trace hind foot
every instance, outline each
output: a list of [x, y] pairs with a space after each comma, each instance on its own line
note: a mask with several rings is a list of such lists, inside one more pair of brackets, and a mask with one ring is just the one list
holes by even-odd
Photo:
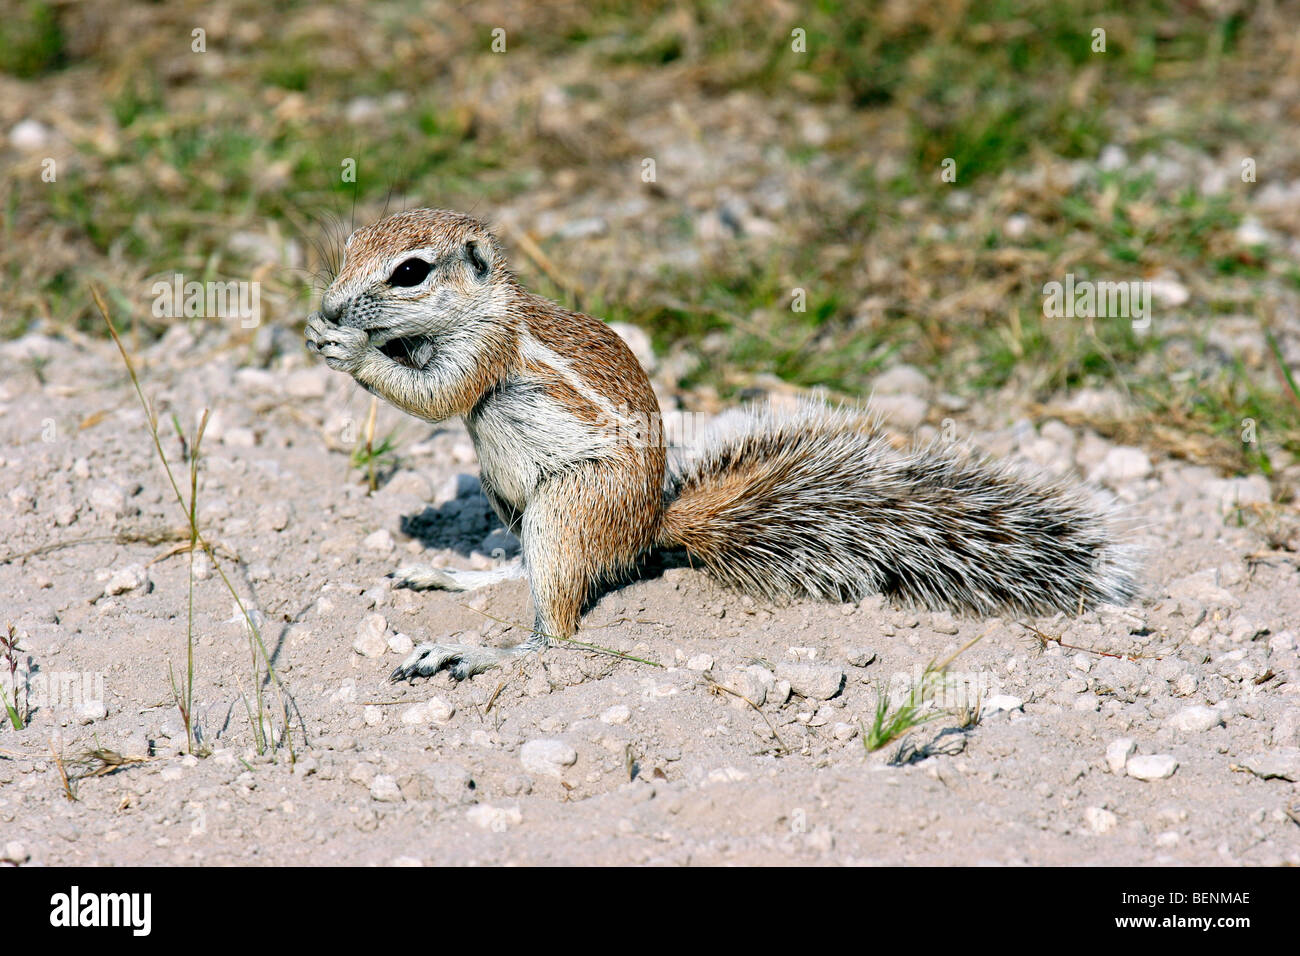
[[538, 648], [525, 644], [504, 648], [454, 644], [425, 644], [418, 645], [403, 663], [391, 673], [390, 682], [413, 680], [416, 676], [429, 677], [444, 669], [458, 682], [480, 673], [500, 666]]

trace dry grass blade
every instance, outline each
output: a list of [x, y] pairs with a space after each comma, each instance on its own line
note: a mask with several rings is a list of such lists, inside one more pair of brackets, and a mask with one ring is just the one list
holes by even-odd
[[[196, 547], [206, 552], [225, 587], [232, 597], [249, 630], [250, 648], [256, 674], [255, 695], [257, 703], [257, 719], [253, 724], [255, 740], [260, 752], [267, 750], [267, 740], [264, 730], [265, 715], [262, 694], [263, 681], [258, 663], [276, 689], [284, 725], [283, 738], [289, 750], [291, 762], [296, 759], [290, 727], [291, 721], [286, 690], [276, 671], [256, 623], [230, 579], [214, 548], [200, 530], [197, 517], [197, 474], [199, 447], [208, 418], [206, 409], [199, 425], [190, 459], [191, 496], [188, 504], [177, 481], [161, 441], [156, 413], [145, 395], [133, 362], [113, 323], [99, 289], [92, 284], [89, 291], [121, 356], [136, 394], [145, 411], [151, 437], [177, 502], [186, 515], [192, 556]], [[188, 671], [192, 678], [192, 631], [188, 647]], [[189, 739], [192, 748], [192, 735]]]
[[729, 694], [743, 701], [763, 718], [774, 738], [784, 754], [789, 755], [792, 751], [785, 743], [767, 715], [754, 701], [739, 692], [716, 681], [709, 672], [702, 674], [711, 692], [717, 694]]

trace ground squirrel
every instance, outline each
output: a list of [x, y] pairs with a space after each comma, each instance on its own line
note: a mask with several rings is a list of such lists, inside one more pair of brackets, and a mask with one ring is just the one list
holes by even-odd
[[521, 561], [487, 573], [412, 567], [393, 572], [398, 586], [465, 590], [512, 577], [527, 577], [536, 611], [534, 636], [512, 648], [423, 643], [393, 674], [394, 681], [447, 669], [459, 680], [573, 634], [593, 587], [625, 575], [653, 548], [680, 549], [724, 583], [769, 600], [808, 596], [845, 602], [878, 592], [931, 607], [976, 613], [1074, 611], [1100, 603], [1125, 603], [1137, 592], [1131, 557], [1108, 509], [1079, 487], [937, 444], [897, 451], [863, 412], [810, 403], [790, 415], [754, 408], [730, 434], [716, 434], [696, 458], [670, 470], [657, 428], [658, 403], [647, 376], [624, 341], [603, 322], [525, 291], [509, 271], [501, 245], [482, 222], [455, 212], [423, 209], [403, 212], [356, 231], [347, 241], [344, 262], [306, 326], [307, 347], [394, 406], [430, 423], [462, 415], [477, 450], [484, 493], [501, 520], [521, 539]]

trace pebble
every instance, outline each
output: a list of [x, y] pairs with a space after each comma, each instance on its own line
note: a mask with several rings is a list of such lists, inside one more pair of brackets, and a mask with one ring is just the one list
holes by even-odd
[[1284, 747], [1242, 759], [1241, 764], [1252, 773], [1264, 779], [1282, 779], [1300, 783], [1300, 748], [1292, 747]]
[[845, 672], [837, 665], [828, 665], [805, 663], [782, 663], [777, 665], [775, 673], [779, 680], [788, 681], [792, 692], [802, 697], [820, 700], [830, 700], [840, 693], [845, 681]]
[[1187, 303], [1190, 298], [1190, 292], [1186, 286], [1176, 278], [1164, 277], [1155, 277], [1148, 282], [1151, 294], [1157, 304], [1165, 308], [1178, 308]]
[[411, 495], [425, 501], [431, 500], [433, 493], [433, 487], [429, 480], [419, 473], [408, 469], [403, 469], [394, 474], [385, 485], [383, 490], [390, 494], [402, 494]]
[[1113, 486], [1146, 478], [1152, 473], [1152, 464], [1147, 454], [1137, 447], [1119, 446], [1111, 449], [1090, 476], [1094, 480]]
[[522, 822], [522, 815], [520, 810], [517, 806], [508, 808], [494, 807], [487, 804], [480, 804], [469, 808], [466, 812], [466, 817], [470, 823], [483, 829], [495, 832], [503, 832], [511, 826]]
[[953, 615], [949, 612], [937, 612], [931, 615], [931, 628], [939, 634], [954, 635], [959, 632], [959, 627]]
[[1131, 756], [1125, 767], [1128, 776], [1141, 780], [1150, 781], [1167, 778], [1173, 775], [1179, 765], [1177, 760], [1172, 756], [1166, 754]]
[[856, 648], [849, 650], [846, 654], [846, 660], [852, 666], [861, 668], [866, 667], [873, 663], [877, 657], [875, 652], [867, 648]]
[[1126, 765], [1130, 756], [1136, 752], [1136, 743], [1134, 739], [1125, 737], [1114, 740], [1106, 748], [1106, 762], [1112, 774], [1121, 775], [1125, 772]]
[[454, 706], [443, 698], [433, 697], [424, 702], [424, 707], [427, 720], [436, 723], [442, 723], [450, 720], [454, 713]]
[[114, 573], [105, 586], [103, 594], [109, 596], [117, 595], [140, 588], [148, 582], [149, 578], [143, 566], [138, 563], [121, 569]]
[[1175, 695], [1183, 697], [1191, 696], [1197, 690], [1199, 683], [1198, 679], [1195, 675], [1188, 673], [1184, 673], [1175, 679], [1170, 686]]
[[284, 502], [265, 506], [260, 513], [260, 519], [269, 528], [276, 531], [282, 531], [287, 527], [291, 518], [290, 508]]
[[388, 621], [380, 614], [370, 614], [365, 616], [359, 624], [357, 637], [353, 645], [354, 651], [364, 657], [373, 658], [381, 657], [389, 647], [385, 636]]
[[1175, 730], [1187, 733], [1198, 733], [1207, 731], [1224, 723], [1223, 717], [1219, 711], [1202, 705], [1193, 705], [1181, 709], [1169, 717], [1166, 722], [1169, 727]]
[[928, 405], [925, 400], [913, 395], [877, 395], [871, 397], [868, 404], [869, 411], [880, 415], [885, 422], [901, 430], [913, 431], [925, 421]]
[[372, 798], [381, 802], [401, 802], [402, 796], [394, 777], [386, 774], [378, 774], [372, 778], [369, 789]]
[[1271, 742], [1274, 746], [1281, 747], [1300, 746], [1300, 706], [1285, 709], [1273, 724], [1271, 732]]
[[404, 657], [408, 656], [413, 650], [414, 644], [411, 638], [405, 634], [397, 633], [388, 639], [387, 643], [389, 650], [398, 655]]
[[91, 489], [89, 496], [89, 504], [94, 513], [107, 517], [118, 517], [126, 511], [126, 493], [122, 488], [116, 485], [99, 485]]
[[914, 366], [903, 364], [893, 367], [877, 376], [872, 383], [873, 393], [880, 395], [907, 395], [928, 396], [931, 389], [931, 383], [924, 373]]
[[88, 724], [106, 717], [106, 707], [104, 701], [94, 700], [85, 700], [76, 709], [76, 715], [82, 724]]
[[833, 725], [831, 732], [834, 738], [842, 741], [851, 739], [857, 735], [858, 731], [858, 727], [853, 724], [842, 722], [838, 722]]
[[707, 671], [713, 668], [715, 662], [713, 657], [707, 654], [698, 654], [690, 657], [686, 663], [686, 667], [690, 670], [701, 672]]
[[257, 444], [255, 432], [250, 428], [237, 426], [226, 429], [221, 436], [222, 443], [227, 446], [237, 448], [252, 448]]
[[561, 777], [565, 768], [573, 765], [577, 759], [577, 752], [562, 740], [541, 738], [528, 741], [521, 747], [520, 759], [525, 770], [531, 773]]
[[391, 533], [386, 529], [381, 529], [374, 532], [363, 539], [363, 547], [371, 551], [382, 554], [388, 554], [394, 549], [395, 543]]
[[625, 705], [614, 705], [601, 713], [599, 719], [604, 723], [608, 725], [617, 725], [626, 724], [630, 718], [630, 709]]
[[1099, 834], [1108, 832], [1116, 827], [1118, 823], [1118, 818], [1114, 813], [1104, 808], [1092, 806], [1085, 809], [1084, 814], [1085, 822], [1091, 831]]
[[30, 152], [44, 148], [52, 141], [53, 129], [35, 118], [26, 118], [15, 124], [10, 130], [8, 136], [10, 145], [16, 150]]
[[4, 860], [9, 863], [18, 864], [26, 863], [30, 857], [25, 847], [20, 841], [12, 840], [5, 843], [4, 850]]
[[1011, 695], [995, 695], [985, 699], [980, 707], [983, 714], [990, 715], [1000, 712], [1023, 711], [1024, 701]]
[[746, 709], [750, 706], [746, 701], [752, 702], [756, 706], [761, 707], [766, 701], [767, 686], [758, 672], [761, 668], [749, 668], [749, 669], [731, 672], [724, 676], [724, 685], [742, 696], [727, 695], [730, 705], [736, 709]]

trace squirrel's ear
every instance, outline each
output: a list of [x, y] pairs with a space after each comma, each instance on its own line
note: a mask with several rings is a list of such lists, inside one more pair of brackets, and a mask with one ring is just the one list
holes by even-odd
[[480, 280], [487, 279], [492, 269], [492, 250], [490, 244], [477, 239], [471, 239], [465, 243], [464, 254], [471, 271]]

